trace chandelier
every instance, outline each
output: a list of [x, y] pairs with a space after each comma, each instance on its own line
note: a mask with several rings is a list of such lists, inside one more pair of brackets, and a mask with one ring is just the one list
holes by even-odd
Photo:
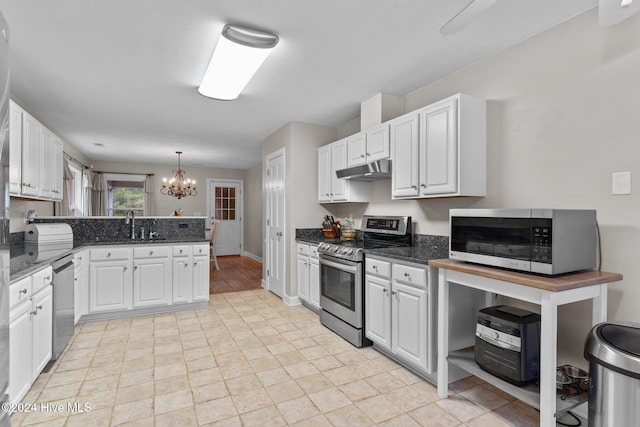
[[176, 175], [167, 182], [167, 178], [163, 178], [161, 193], [165, 195], [176, 197], [180, 199], [187, 196], [197, 196], [197, 187], [196, 182], [189, 179], [185, 181], [184, 175], [186, 171], [180, 168], [180, 159], [181, 151], [176, 151], [178, 158], [178, 169], [171, 172]]

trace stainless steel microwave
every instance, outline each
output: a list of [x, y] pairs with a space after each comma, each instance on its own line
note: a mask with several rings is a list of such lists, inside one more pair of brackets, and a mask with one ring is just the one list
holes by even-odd
[[553, 275], [596, 268], [596, 210], [536, 209], [451, 209], [450, 214], [450, 258], [482, 264], [548, 275]]

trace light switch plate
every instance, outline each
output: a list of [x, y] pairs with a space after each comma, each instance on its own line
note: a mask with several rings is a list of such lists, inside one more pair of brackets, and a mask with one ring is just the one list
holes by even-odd
[[612, 175], [612, 195], [631, 195], [631, 172], [627, 171], [628, 172], [614, 172]]

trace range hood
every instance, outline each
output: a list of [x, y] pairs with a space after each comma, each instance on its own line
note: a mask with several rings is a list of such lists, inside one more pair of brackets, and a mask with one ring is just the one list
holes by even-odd
[[382, 159], [365, 164], [335, 171], [338, 178], [346, 179], [356, 181], [376, 181], [380, 180], [391, 179], [391, 159]]

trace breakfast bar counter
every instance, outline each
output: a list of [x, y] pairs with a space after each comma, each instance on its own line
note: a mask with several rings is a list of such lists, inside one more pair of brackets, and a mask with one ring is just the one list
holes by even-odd
[[[556, 426], [556, 416], [560, 416], [570, 408], [557, 406], [555, 377], [557, 361], [557, 306], [583, 300], [592, 299], [592, 326], [607, 320], [607, 284], [622, 280], [622, 274], [594, 271], [584, 271], [553, 276], [546, 276], [517, 272], [448, 259], [430, 260], [429, 266], [438, 269], [438, 376], [437, 383], [439, 396], [445, 399], [448, 395], [448, 362], [453, 363], [471, 373], [480, 374], [487, 381], [540, 410], [540, 426]], [[496, 294], [540, 305], [541, 309], [540, 375], [539, 387], [516, 387], [481, 370], [474, 362], [468, 351], [449, 353], [449, 284], [454, 284], [481, 290], [487, 292], [487, 305], [491, 305]]]

